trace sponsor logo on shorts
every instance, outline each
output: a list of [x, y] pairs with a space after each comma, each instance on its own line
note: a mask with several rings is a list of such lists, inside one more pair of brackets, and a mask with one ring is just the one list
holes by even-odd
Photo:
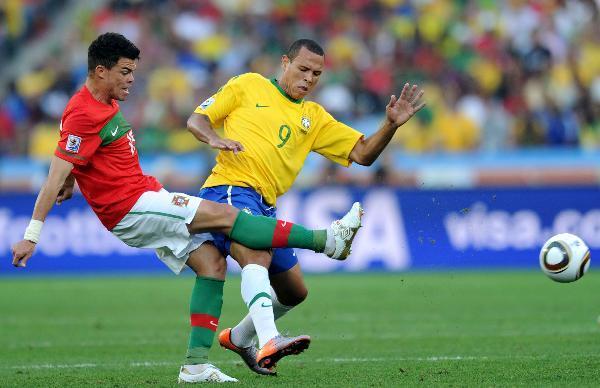
[[81, 145], [82, 139], [81, 137], [70, 134], [69, 133], [66, 145], [66, 151], [70, 152], [71, 153], [78, 153]]
[[189, 197], [181, 195], [174, 195], [172, 200], [172, 204], [176, 206], [183, 207], [187, 207], [189, 203]]

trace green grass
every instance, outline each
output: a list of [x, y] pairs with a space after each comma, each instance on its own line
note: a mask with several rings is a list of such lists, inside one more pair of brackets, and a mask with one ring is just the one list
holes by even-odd
[[[278, 322], [279, 330], [312, 335], [311, 348], [300, 356], [286, 358], [279, 363], [277, 378], [252, 375], [232, 353], [214, 346], [210, 355], [213, 363], [248, 386], [475, 386], [598, 386], [600, 381], [600, 276], [592, 272], [574, 284], [560, 284], [552, 282], [537, 272], [383, 274], [377, 275], [307, 276], [310, 295], [304, 304]], [[188, 303], [193, 277], [165, 277], [0, 279], [0, 386], [66, 387], [71, 386], [175, 386], [178, 368], [186, 349], [188, 330]], [[225, 301], [220, 328], [231, 326], [245, 313], [239, 292], [239, 278], [231, 277], [226, 284]]]

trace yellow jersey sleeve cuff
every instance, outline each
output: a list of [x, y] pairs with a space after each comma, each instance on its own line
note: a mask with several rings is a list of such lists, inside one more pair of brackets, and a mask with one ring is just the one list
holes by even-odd
[[198, 106], [194, 111], [193, 113], [204, 115], [208, 117], [212, 126], [214, 127], [215, 123], [215, 121], [213, 117], [212, 118], [211, 113], [200, 106]]
[[330, 160], [341, 165], [345, 167], [349, 167], [353, 162], [350, 158], [350, 154], [358, 142], [359, 141], [364, 138], [364, 134], [359, 132], [355, 132], [355, 137], [348, 141], [349, 146], [346, 150], [342, 156], [335, 156], [329, 157]]

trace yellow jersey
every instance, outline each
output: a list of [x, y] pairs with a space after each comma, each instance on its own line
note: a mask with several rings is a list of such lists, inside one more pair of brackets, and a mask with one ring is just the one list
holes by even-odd
[[224, 127], [224, 137], [239, 141], [246, 150], [237, 154], [230, 151], [220, 151], [217, 156], [215, 166], [203, 187], [212, 187], [222, 185], [229, 185], [251, 187], [261, 194], [264, 200], [271, 205], [275, 205], [277, 197], [283, 194], [290, 188], [301, 169], [309, 152], [314, 151], [337, 163], [346, 166], [350, 165], [349, 154], [363, 134], [336, 120], [321, 106], [314, 102], [293, 99], [281, 88], [275, 79], [270, 80], [256, 73], [248, 73], [231, 78], [222, 88], [196, 108], [195, 112], [208, 116], [214, 128]]

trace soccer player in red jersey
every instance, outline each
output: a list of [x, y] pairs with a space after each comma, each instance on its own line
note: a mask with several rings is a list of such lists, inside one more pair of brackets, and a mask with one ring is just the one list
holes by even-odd
[[[298, 247], [325, 253], [332, 257], [347, 252], [359, 225], [346, 225], [345, 233], [339, 233], [331, 227], [326, 230], [308, 230], [302, 226], [265, 217], [251, 216], [231, 206], [180, 193], [170, 193], [153, 177], [144, 175], [141, 169], [132, 129], [121, 113], [117, 102], [126, 100], [134, 81], [134, 73], [140, 52], [136, 46], [120, 34], [106, 32], [90, 44], [88, 52], [88, 76], [84, 86], [72, 97], [64, 111], [60, 128], [60, 139], [51, 162], [47, 179], [38, 195], [31, 220], [22, 240], [13, 245], [13, 266], [25, 267], [39, 240], [44, 220], [55, 203], [59, 204], [72, 196], [75, 180], [85, 198], [104, 226], [125, 243], [134, 247], [155, 249], [159, 258], [174, 272], [179, 273], [187, 264], [197, 275], [190, 303], [191, 336], [186, 359], [178, 378], [186, 382], [214, 381], [221, 382], [238, 380], [226, 375], [208, 362], [208, 350], [212, 344], [221, 311], [223, 286], [226, 264], [217, 252], [214, 257], [200, 256], [198, 248], [205, 241], [200, 233], [210, 231], [223, 233], [243, 245], [255, 249], [264, 249], [272, 247]], [[234, 152], [243, 152], [242, 144], [225, 138], [212, 146]]]

